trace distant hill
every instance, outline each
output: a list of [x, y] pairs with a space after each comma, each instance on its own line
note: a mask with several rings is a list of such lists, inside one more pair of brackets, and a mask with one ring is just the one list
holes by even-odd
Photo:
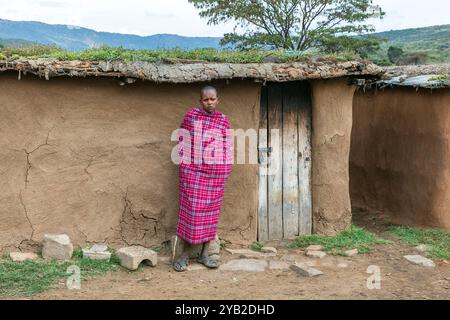
[[433, 26], [429, 27], [417, 28], [398, 30], [394, 30], [383, 32], [373, 34], [383, 38], [388, 38], [390, 42], [397, 43], [409, 43], [427, 41], [432, 41], [446, 39], [450, 39], [450, 24], [448, 25]]
[[34, 42], [24, 40], [20, 39], [0, 39], [0, 47], [16, 47], [30, 45], [34, 43]]
[[218, 48], [220, 39], [216, 37], [186, 37], [168, 34], [161, 34], [149, 36], [142, 36], [103, 32], [98, 32], [94, 30], [75, 26], [63, 25], [53, 25], [40, 22], [28, 21], [13, 21], [0, 19], [0, 38], [5, 39], [14, 38], [44, 44], [52, 44], [68, 50], [75, 51], [106, 45], [117, 47], [122, 46], [129, 49], [168, 49], [178, 47], [182, 49], [209, 48]]
[[395, 30], [372, 34], [374, 35], [389, 40], [382, 45], [381, 49], [374, 58], [386, 57], [388, 48], [391, 46], [396, 46], [402, 48], [406, 53], [415, 54], [421, 54], [426, 56], [427, 63], [437, 63], [450, 62], [450, 25], [445, 25], [399, 30]]

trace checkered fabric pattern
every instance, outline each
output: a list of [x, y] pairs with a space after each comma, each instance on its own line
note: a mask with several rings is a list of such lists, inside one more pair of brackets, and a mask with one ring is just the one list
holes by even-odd
[[[214, 239], [217, 233], [217, 227], [224, 194], [225, 185], [232, 169], [233, 143], [228, 118], [220, 112], [215, 111], [211, 114], [199, 108], [194, 108], [185, 115], [181, 128], [186, 130], [190, 133], [191, 141], [187, 141], [180, 134], [179, 145], [179, 150], [181, 161], [179, 169], [179, 199], [180, 205], [177, 235], [190, 244], [200, 244], [208, 242]], [[189, 156], [187, 150], [191, 151]]]

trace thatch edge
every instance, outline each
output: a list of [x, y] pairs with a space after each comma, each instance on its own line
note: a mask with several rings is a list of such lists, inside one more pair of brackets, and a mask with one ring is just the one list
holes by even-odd
[[193, 63], [189, 64], [179, 63], [174, 64], [154, 63], [138, 61], [134, 62], [108, 61], [61, 61], [50, 59], [22, 59], [11, 61], [0, 61], [0, 72], [17, 71], [20, 75], [33, 74], [48, 80], [54, 77], [113, 77], [138, 79], [160, 83], [191, 83], [227, 79], [242, 78], [278, 82], [313, 79], [324, 79], [354, 76], [364, 76], [381, 77], [384, 73], [382, 68], [372, 63], [364, 61], [327, 62], [261, 63], [238, 64], [226, 63]]

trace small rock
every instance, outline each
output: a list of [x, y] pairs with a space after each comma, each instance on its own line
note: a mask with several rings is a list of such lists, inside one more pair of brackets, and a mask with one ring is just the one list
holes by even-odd
[[61, 235], [53, 235], [45, 234], [44, 237], [43, 244], [42, 255], [44, 259], [69, 260], [72, 258], [73, 252], [73, 246], [68, 235], [63, 234]]
[[278, 251], [277, 250], [276, 248], [272, 247], [263, 247], [261, 250], [261, 252], [266, 253], [272, 253], [276, 255]]
[[11, 252], [10, 255], [11, 260], [14, 262], [22, 262], [28, 260], [34, 260], [38, 259], [38, 255], [34, 253], [29, 253], [15, 252]]
[[424, 253], [428, 251], [429, 251], [429, 247], [427, 245], [423, 244], [420, 245], [414, 248], [418, 251]]
[[323, 246], [319, 245], [312, 245], [308, 247], [307, 246], [306, 251], [321, 251], [323, 250]]
[[273, 257], [277, 256], [276, 255], [276, 253], [265, 253], [251, 250], [247, 249], [235, 249], [237, 250], [230, 249], [226, 249], [226, 251], [234, 255], [238, 255], [243, 258], [250, 259], [265, 259]]
[[322, 251], [307, 251], [306, 254], [306, 256], [314, 258], [322, 259], [323, 258], [326, 256], [326, 253]]
[[220, 271], [235, 271], [256, 272], [264, 272], [266, 269], [268, 265], [267, 261], [263, 260], [251, 259], [240, 259], [238, 260], [232, 260], [226, 263], [227, 264], [222, 264], [219, 268]]
[[104, 252], [108, 250], [108, 249], [107, 245], [99, 244], [94, 244], [90, 249], [90, 251], [95, 252]]
[[408, 255], [403, 257], [405, 258], [405, 259], [414, 264], [419, 265], [425, 267], [435, 267], [435, 265], [433, 261], [422, 256], [418, 255]]
[[322, 273], [320, 270], [313, 268], [301, 263], [296, 263], [296, 264], [290, 266], [291, 270], [292, 270], [296, 272], [302, 276], [309, 277], [314, 277], [318, 276], [323, 275], [323, 271]]
[[351, 249], [353, 250], [348, 250], [344, 252], [344, 256], [349, 257], [353, 257], [357, 255], [358, 255], [359, 252], [358, 249]]
[[130, 270], [137, 270], [139, 266], [142, 262], [149, 264], [154, 267], [157, 265], [157, 253], [150, 249], [145, 248], [140, 246], [133, 246], [129, 247], [123, 248], [117, 251], [116, 254], [119, 259], [122, 266]]
[[100, 260], [109, 261], [111, 257], [111, 253], [107, 251], [95, 251], [91, 249], [82, 249], [83, 254], [83, 258], [94, 260]]
[[290, 266], [287, 262], [283, 261], [276, 261], [272, 260], [270, 261], [269, 262], [269, 269], [274, 270], [289, 270]]
[[146, 277], [141, 279], [137, 280], [140, 282], [147, 282], [152, 280], [152, 278], [150, 277]]
[[339, 268], [343, 268], [342, 269], [348, 268], [348, 264], [346, 263], [340, 263], [336, 266]]

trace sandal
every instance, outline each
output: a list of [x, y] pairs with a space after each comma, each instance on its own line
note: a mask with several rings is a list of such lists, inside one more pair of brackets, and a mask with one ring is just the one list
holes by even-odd
[[202, 264], [208, 268], [213, 269], [215, 269], [219, 267], [219, 264], [217, 260], [209, 256], [205, 256], [207, 257], [201, 257], [197, 258], [197, 262], [201, 264]]
[[185, 257], [185, 258], [182, 257], [177, 260], [176, 261], [173, 265], [174, 270], [178, 272], [182, 272], [186, 271], [189, 264], [189, 257]]

